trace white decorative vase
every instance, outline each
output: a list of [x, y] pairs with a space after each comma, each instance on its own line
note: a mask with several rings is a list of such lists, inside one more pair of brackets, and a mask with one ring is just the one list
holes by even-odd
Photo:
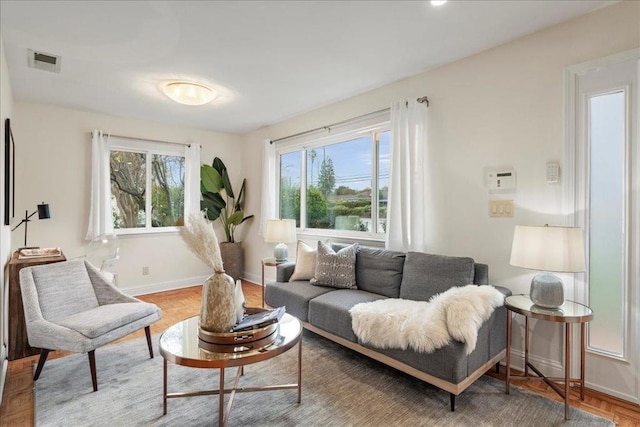
[[200, 328], [210, 332], [228, 332], [236, 322], [235, 285], [233, 279], [228, 275], [224, 273], [215, 273], [206, 280], [203, 286], [200, 319]]
[[237, 280], [235, 286], [235, 299], [236, 319], [236, 323], [238, 323], [243, 319], [245, 311], [245, 297], [243, 293], [241, 280]]

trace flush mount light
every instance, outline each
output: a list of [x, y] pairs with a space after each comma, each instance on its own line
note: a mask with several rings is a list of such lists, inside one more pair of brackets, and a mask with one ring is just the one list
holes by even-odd
[[434, 6], [439, 6], [444, 4], [448, 1], [446, 0], [431, 0], [431, 5]]
[[209, 87], [196, 83], [181, 81], [173, 81], [165, 84], [162, 88], [163, 93], [175, 102], [187, 105], [197, 106], [207, 104], [217, 97], [217, 93]]

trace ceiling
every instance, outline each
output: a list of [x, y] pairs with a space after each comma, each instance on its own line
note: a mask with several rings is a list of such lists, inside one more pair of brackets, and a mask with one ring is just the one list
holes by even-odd
[[[615, 1], [581, 0], [462, 1], [452, 0], [440, 7], [433, 7], [426, 1], [57, 1], [38, 2], [1, 0], [0, 5], [0, 26], [15, 100], [47, 103], [85, 110], [165, 123], [233, 133], [245, 133], [470, 55], [610, 4]], [[221, 95], [210, 104], [198, 107], [179, 105], [168, 99], [158, 90], [161, 84], [171, 79], [190, 80], [208, 85]], [[27, 67], [27, 49], [62, 56], [60, 74]]]

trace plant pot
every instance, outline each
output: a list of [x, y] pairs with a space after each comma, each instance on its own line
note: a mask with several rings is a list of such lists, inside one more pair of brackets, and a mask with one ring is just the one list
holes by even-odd
[[220, 243], [220, 250], [225, 273], [232, 277], [234, 281], [241, 279], [244, 269], [244, 252], [240, 242], [231, 243], [229, 242]]
[[205, 280], [203, 285], [200, 318], [200, 328], [210, 332], [228, 332], [236, 322], [235, 283], [233, 279], [228, 275], [223, 273], [216, 273]]

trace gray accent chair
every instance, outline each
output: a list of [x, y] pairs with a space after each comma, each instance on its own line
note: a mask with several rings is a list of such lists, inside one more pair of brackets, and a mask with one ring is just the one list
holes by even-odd
[[80, 353], [88, 353], [92, 380], [93, 390], [97, 391], [97, 380], [95, 362], [95, 349], [138, 330], [144, 327], [150, 356], [153, 359], [153, 353], [149, 325], [161, 318], [161, 311], [157, 306], [126, 295], [111, 284], [95, 267], [85, 260], [77, 260], [25, 268], [20, 271], [20, 282], [28, 340], [31, 347], [42, 348], [33, 381], [38, 379], [50, 350], [59, 350]]

